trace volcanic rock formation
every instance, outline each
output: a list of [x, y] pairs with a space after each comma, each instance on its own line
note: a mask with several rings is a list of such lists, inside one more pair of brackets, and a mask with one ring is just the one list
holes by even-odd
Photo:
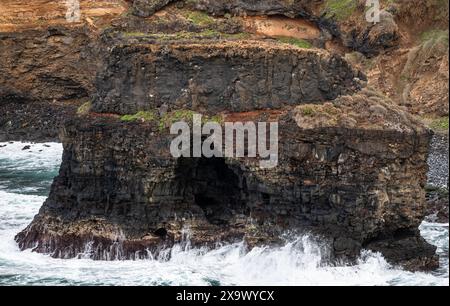
[[172, 109], [188, 109], [212, 113], [227, 111], [238, 112], [265, 109], [274, 109], [289, 105], [304, 103], [321, 102], [334, 99], [340, 95], [351, 92], [360, 87], [357, 77], [364, 78], [350, 67], [341, 57], [317, 50], [305, 50], [301, 52], [288, 46], [282, 47], [256, 41], [238, 42], [221, 42], [210, 44], [166, 44], [136, 45], [116, 48], [112, 51], [105, 69], [100, 75], [97, 81], [97, 92], [92, 111], [129, 114], [158, 108], [165, 104]]
[[[98, 92], [91, 113], [67, 123], [61, 135], [65, 150], [60, 174], [55, 181], [49, 198], [31, 225], [16, 237], [21, 248], [30, 248], [64, 258], [75, 257], [89, 248], [92, 258], [99, 259], [143, 257], [182, 241], [184, 229], [189, 228], [192, 244], [212, 247], [218, 242], [245, 239], [250, 247], [260, 243], [277, 242], [285, 231], [310, 231], [330, 239], [336, 258], [355, 258], [363, 247], [381, 251], [394, 263], [400, 263], [412, 269], [432, 268], [436, 266], [435, 249], [422, 239], [417, 229], [425, 214], [423, 188], [426, 181], [426, 161], [430, 132], [409, 116], [381, 96], [366, 89], [361, 92], [356, 72], [341, 58], [319, 51], [261, 43], [255, 48], [252, 43], [223, 42], [215, 44], [178, 44], [118, 46], [111, 51], [107, 66], [97, 79]], [[279, 165], [273, 169], [262, 169], [255, 158], [173, 158], [169, 150], [172, 137], [168, 132], [169, 123], [188, 111], [209, 115], [220, 114], [223, 121], [278, 121], [280, 126]], [[121, 114], [147, 113], [135, 122], [126, 122]], [[165, 105], [165, 114], [159, 111]]]
[[[81, 20], [68, 22], [64, 3], [43, 0], [7, 1], [0, 2], [0, 140], [55, 140], [59, 131], [64, 147], [63, 163], [47, 200], [31, 224], [17, 236], [18, 246], [64, 258], [78, 257], [81, 252], [95, 259], [144, 258], [183, 240], [188, 230], [192, 244], [213, 247], [219, 242], [245, 240], [249, 248], [259, 244], [278, 243], [285, 232], [311, 232], [329, 241], [334, 259], [355, 259], [363, 248], [382, 252], [390, 262], [403, 265], [411, 270], [435, 268], [438, 263], [434, 249], [420, 237], [418, 227], [426, 215], [425, 196], [428, 149], [432, 133], [399, 104], [418, 114], [448, 115], [448, 84], [448, 30], [440, 30], [448, 12], [440, 1], [383, 1], [380, 24], [371, 24], [364, 19], [365, 1], [333, 1], [217, 0], [175, 1], [166, 0], [102, 1], [80, 0]], [[261, 169], [257, 158], [174, 158], [170, 153], [170, 123], [180, 120], [190, 121], [196, 111], [218, 122], [274, 121], [279, 123], [279, 166], [271, 169]], [[409, 30], [417, 24], [418, 28], [431, 29], [420, 42]], [[427, 13], [442, 11], [445, 17], [420, 22]]]

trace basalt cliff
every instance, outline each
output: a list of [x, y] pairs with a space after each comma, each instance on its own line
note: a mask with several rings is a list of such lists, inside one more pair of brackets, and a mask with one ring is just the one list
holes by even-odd
[[[244, 241], [249, 249], [257, 245], [280, 243], [286, 233], [312, 233], [327, 241], [331, 249], [329, 261], [355, 260], [363, 249], [381, 252], [389, 262], [414, 270], [433, 269], [439, 264], [434, 248], [421, 237], [418, 228], [427, 214], [426, 191], [429, 149], [433, 133], [424, 123], [435, 124], [448, 114], [448, 72], [448, 27], [442, 20], [448, 19], [448, 7], [437, 1], [421, 7], [405, 2], [382, 1], [381, 21], [375, 25], [364, 20], [364, 1], [318, 1], [168, 1], [79, 1], [82, 17], [73, 23], [65, 19], [67, 6], [51, 1], [35, 0], [22, 5], [13, 0], [0, 3], [0, 140], [61, 140], [64, 146], [63, 161], [48, 198], [31, 224], [15, 237], [20, 247], [62, 258], [85, 256], [100, 260], [146, 258], [185, 240], [188, 232], [191, 245], [214, 248], [219, 243]], [[275, 122], [279, 124], [278, 167], [266, 169], [254, 158], [174, 158], [170, 152], [170, 124], [182, 120], [190, 124], [194, 113], [223, 125], [227, 122]], [[428, 29], [419, 42], [405, 32], [413, 17], [437, 11], [445, 15], [421, 26]]]

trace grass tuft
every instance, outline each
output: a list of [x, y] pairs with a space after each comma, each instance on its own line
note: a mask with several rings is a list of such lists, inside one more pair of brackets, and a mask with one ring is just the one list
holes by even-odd
[[88, 101], [83, 104], [77, 109], [77, 114], [80, 115], [85, 115], [89, 113], [92, 107], [92, 102], [90, 101]]
[[445, 44], [443, 45], [449, 46], [449, 31], [447, 30], [432, 30], [424, 32], [421, 35], [421, 39], [422, 43], [425, 43], [430, 42], [434, 45], [440, 43]]
[[358, 1], [356, 0], [327, 0], [325, 9], [327, 17], [333, 17], [337, 19], [338, 20], [343, 20], [350, 17], [354, 12], [356, 9], [358, 5]]
[[297, 47], [307, 49], [311, 49], [312, 47], [312, 45], [307, 41], [300, 39], [293, 38], [289, 37], [279, 37], [277, 38], [280, 42], [296, 46]]
[[436, 131], [448, 131], [449, 129], [449, 117], [444, 117], [436, 119], [435, 119], [429, 124], [430, 128]]
[[148, 122], [153, 121], [157, 119], [157, 117], [154, 112], [148, 111], [141, 111], [133, 115], [125, 115], [121, 117], [121, 121], [128, 122], [139, 121], [137, 120]]
[[206, 26], [214, 24], [215, 22], [214, 18], [211, 17], [207, 14], [203, 12], [195, 11], [188, 14], [187, 19], [194, 24], [200, 26]]

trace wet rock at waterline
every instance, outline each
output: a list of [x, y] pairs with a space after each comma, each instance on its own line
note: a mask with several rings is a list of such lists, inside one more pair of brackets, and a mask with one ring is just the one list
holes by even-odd
[[[184, 229], [189, 228], [191, 245], [213, 248], [217, 242], [231, 242], [245, 240], [249, 248], [261, 244], [277, 244], [281, 235], [287, 231], [313, 232], [329, 240], [332, 246], [331, 259], [356, 259], [363, 248], [382, 252], [390, 262], [403, 265], [411, 270], [432, 269], [438, 265], [435, 249], [421, 238], [417, 229], [425, 215], [425, 193], [427, 149], [431, 133], [393, 104], [389, 111], [380, 104], [380, 98], [368, 89], [359, 93], [338, 98], [332, 103], [286, 107], [282, 109], [223, 114], [224, 121], [278, 121], [280, 125], [279, 162], [275, 169], [261, 169], [255, 158], [228, 159], [218, 158], [173, 158], [169, 151], [171, 135], [159, 125], [163, 119], [129, 122], [121, 121], [119, 115], [91, 114], [67, 123], [63, 132], [64, 154], [60, 174], [55, 180], [49, 197], [32, 223], [16, 237], [21, 249], [32, 248], [38, 252], [49, 253], [56, 257], [71, 258], [84, 251], [88, 245], [92, 259], [143, 258], [150, 251], [155, 254], [183, 240]], [[369, 109], [368, 114], [351, 112], [358, 109]], [[380, 121], [380, 108], [385, 110]]]
[[[395, 51], [389, 55], [390, 48], [413, 48], [404, 29], [429, 28], [419, 23], [423, 12], [395, 11], [400, 4], [387, 3], [380, 24], [374, 25], [364, 19], [365, 5], [358, 5], [345, 12], [328, 5], [331, 1], [221, 1], [209, 0], [180, 2], [140, 0], [136, 1], [81, 1], [82, 17], [79, 23], [66, 22], [64, 3], [31, 1], [18, 9], [17, 1], [6, 1], [0, 13], [0, 49], [5, 56], [0, 59], [0, 140], [57, 140], [58, 128], [65, 144], [64, 161], [49, 198], [31, 225], [17, 236], [20, 247], [63, 258], [78, 257], [81, 251], [96, 259], [111, 259], [145, 257], [149, 249], [157, 253], [180, 241], [189, 228], [193, 245], [214, 247], [216, 242], [245, 240], [248, 247], [278, 243], [280, 235], [286, 231], [315, 232], [332, 246], [331, 259], [355, 259], [362, 248], [382, 252], [390, 262], [402, 264], [410, 270], [434, 268], [438, 264], [433, 248], [420, 238], [417, 228], [426, 214], [425, 198], [426, 164], [430, 133], [394, 103], [375, 90], [363, 89], [366, 78], [338, 55], [357, 50], [369, 57], [386, 52], [382, 66], [379, 59], [364, 67], [379, 67], [384, 73], [368, 71], [369, 82], [394, 99], [390, 92], [403, 92], [396, 87], [399, 74]], [[167, 130], [173, 120], [198, 111], [224, 121], [280, 121], [280, 161], [275, 169], [260, 169], [258, 161], [251, 159], [175, 159], [168, 152], [170, 140]], [[279, 37], [280, 31], [257, 32], [246, 25], [246, 21], [263, 20], [278, 21], [286, 37]], [[426, 45], [445, 45], [445, 34], [432, 32]], [[426, 103], [429, 98], [417, 86], [413, 96]], [[427, 56], [415, 59], [436, 67], [424, 47]], [[445, 81], [445, 74], [429, 71], [432, 80], [437, 76]], [[415, 19], [412, 25], [401, 22], [408, 14]], [[303, 31], [302, 36], [289, 31], [294, 19], [297, 32]], [[432, 88], [446, 89], [441, 82], [433, 82]], [[420, 108], [437, 109], [421, 102]], [[445, 101], [439, 95], [433, 95], [432, 100]], [[432, 12], [443, 11], [432, 4]], [[442, 179], [440, 172], [430, 177]], [[308, 29], [314, 29], [314, 35], [308, 35]]]

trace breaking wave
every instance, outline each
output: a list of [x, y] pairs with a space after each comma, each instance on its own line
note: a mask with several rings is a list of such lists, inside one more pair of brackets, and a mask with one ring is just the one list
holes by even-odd
[[[20, 253], [13, 236], [29, 224], [46, 198], [52, 178], [56, 175], [61, 161], [62, 148], [60, 144], [51, 143], [47, 144], [0, 143], [0, 285], [440, 285], [449, 286], [448, 249], [448, 224], [424, 223], [421, 228], [423, 236], [430, 242], [437, 246], [441, 257], [441, 269], [432, 273], [412, 273], [389, 265], [380, 254], [363, 251], [356, 265], [346, 265], [332, 266], [324, 263], [323, 258], [327, 256], [327, 245], [311, 235], [300, 235], [287, 240], [285, 245], [280, 247], [259, 247], [245, 253], [244, 243], [224, 245], [212, 250], [191, 247], [187, 240], [155, 258], [132, 261], [93, 261], [86, 258], [65, 260], [52, 258], [46, 255], [34, 253], [29, 250]], [[26, 145], [30, 145], [29, 149], [22, 150]]]

